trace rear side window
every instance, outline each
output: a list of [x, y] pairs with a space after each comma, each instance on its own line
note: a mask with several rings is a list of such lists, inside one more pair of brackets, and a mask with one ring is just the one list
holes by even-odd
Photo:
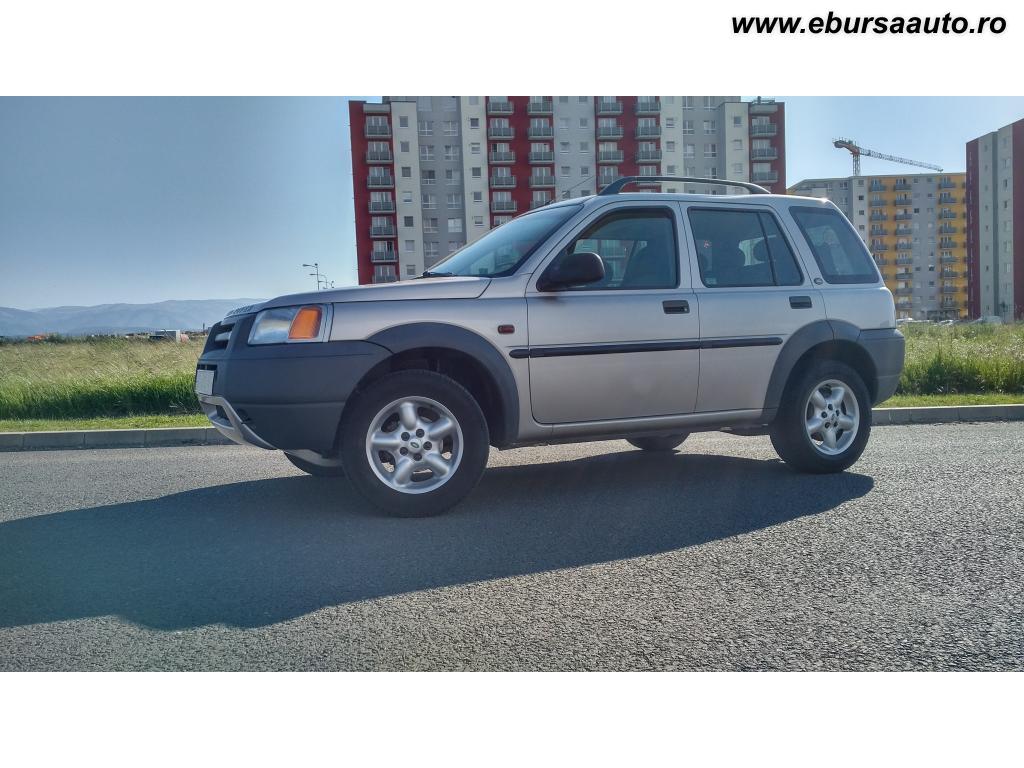
[[823, 277], [828, 283], [837, 284], [874, 283], [879, 280], [877, 271], [865, 245], [842, 214], [834, 210], [825, 208], [794, 207], [789, 210], [807, 242], [821, 271]]
[[688, 213], [695, 243], [699, 270], [703, 284], [708, 287], [755, 287], [799, 285], [804, 281], [793, 254], [772, 214], [748, 210], [706, 209], [691, 208]]

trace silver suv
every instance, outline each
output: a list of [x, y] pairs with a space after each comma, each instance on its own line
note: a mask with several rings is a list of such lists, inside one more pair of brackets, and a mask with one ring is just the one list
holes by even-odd
[[[371, 502], [398, 516], [438, 514], [467, 496], [483, 474], [490, 446], [502, 447], [623, 438], [643, 451], [672, 451], [693, 431], [723, 429], [744, 434], [768, 434], [779, 455], [797, 471], [840, 472], [857, 461], [869, 437], [872, 404], [888, 398], [896, 389], [904, 358], [904, 339], [895, 326], [893, 300], [861, 238], [837, 207], [824, 200], [772, 195], [754, 184], [664, 177], [628, 177], [608, 185], [599, 195], [551, 204], [518, 217], [452, 254], [417, 280], [282, 297], [234, 311], [211, 331], [196, 373], [196, 393], [212, 423], [234, 441], [283, 451], [292, 463], [314, 476], [345, 475]], [[694, 182], [742, 187], [746, 194], [710, 195], [621, 192], [624, 185], [639, 182]]]

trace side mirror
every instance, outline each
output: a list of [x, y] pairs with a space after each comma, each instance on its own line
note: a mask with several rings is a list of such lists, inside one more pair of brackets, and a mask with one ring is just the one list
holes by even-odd
[[539, 291], [559, 291], [572, 287], [590, 284], [601, 281], [605, 278], [605, 269], [601, 257], [595, 253], [589, 252], [565, 252], [556, 257], [538, 280], [537, 287]]

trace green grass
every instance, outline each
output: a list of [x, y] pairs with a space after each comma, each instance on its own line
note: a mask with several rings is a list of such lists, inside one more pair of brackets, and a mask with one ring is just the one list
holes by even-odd
[[149, 415], [118, 417], [103, 417], [84, 419], [48, 419], [0, 420], [0, 432], [57, 431], [127, 429], [171, 427], [195, 427], [209, 426], [209, 421], [204, 414], [183, 414], [181, 415]]
[[986, 405], [1017, 404], [1024, 403], [1024, 394], [1018, 393], [1011, 394], [1003, 393], [984, 393], [980, 394], [917, 395], [906, 395], [898, 394], [877, 406], [881, 408], [898, 407], [950, 406], [969, 405]]
[[[55, 340], [38, 343], [0, 343], [0, 422], [32, 420], [87, 420], [149, 416], [178, 417], [191, 415], [205, 424], [192, 389], [195, 364], [204, 343], [200, 338], [183, 344], [131, 339], [97, 339], [93, 340]], [[921, 397], [958, 396], [942, 403], [957, 404], [1024, 401], [1024, 324], [944, 326], [912, 324], [902, 327], [908, 339], [906, 364], [897, 395], [886, 405], [941, 404]], [[964, 400], [964, 396], [985, 398]]]

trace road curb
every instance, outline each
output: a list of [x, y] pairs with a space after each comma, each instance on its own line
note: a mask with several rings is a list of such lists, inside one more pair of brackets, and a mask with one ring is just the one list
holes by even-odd
[[[200, 445], [229, 445], [233, 443], [213, 427], [162, 428], [35, 432], [0, 432], [0, 452], [9, 451], [54, 450], [84, 448], [138, 448]], [[1024, 404], [948, 406], [929, 407], [877, 408], [873, 410], [872, 426], [910, 425], [1006, 421], [1024, 421]]]

